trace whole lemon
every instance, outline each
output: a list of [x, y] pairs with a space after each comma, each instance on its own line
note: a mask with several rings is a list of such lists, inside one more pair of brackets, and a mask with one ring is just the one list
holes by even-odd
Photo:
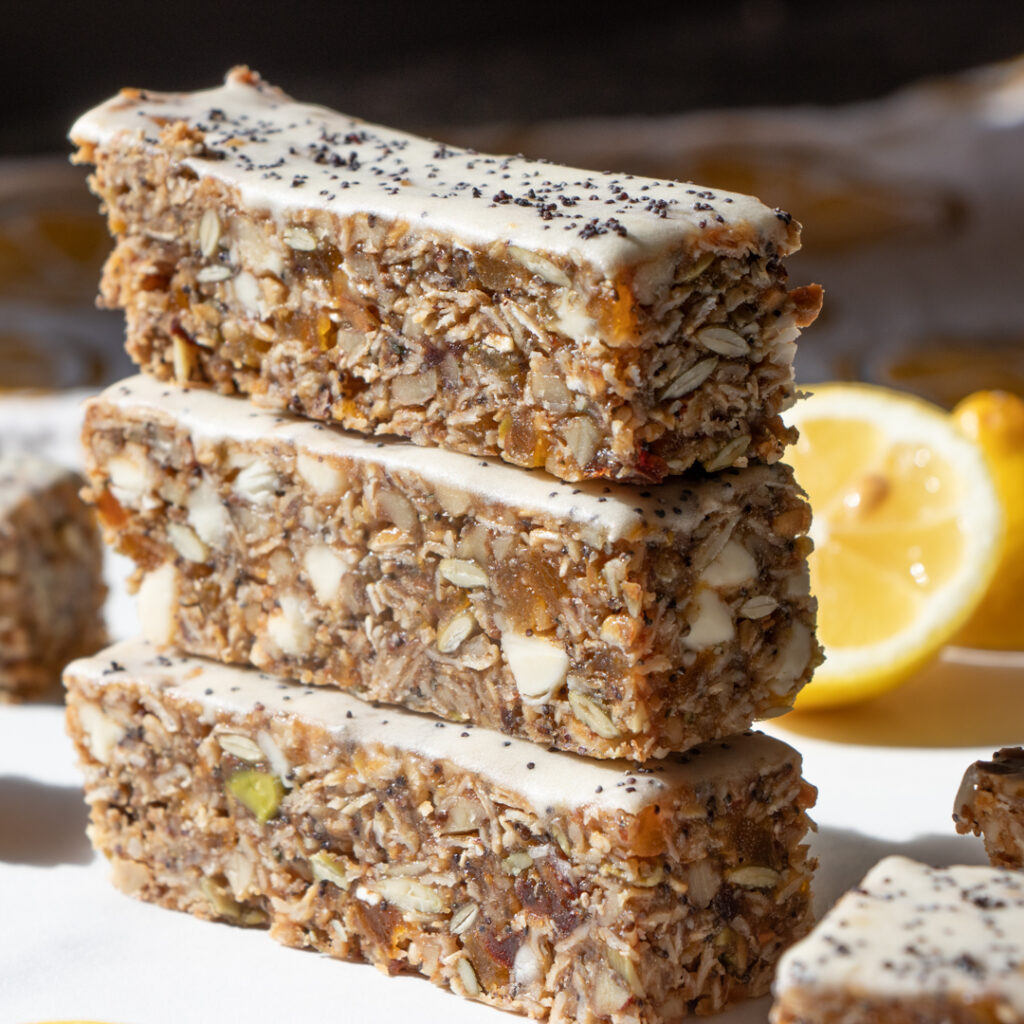
[[981, 446], [988, 462], [1005, 515], [1005, 535], [995, 576], [979, 606], [953, 642], [966, 646], [1005, 650], [1024, 650], [1024, 399], [1012, 393], [996, 390], [976, 392], [963, 399], [953, 410], [952, 416], [959, 428]]

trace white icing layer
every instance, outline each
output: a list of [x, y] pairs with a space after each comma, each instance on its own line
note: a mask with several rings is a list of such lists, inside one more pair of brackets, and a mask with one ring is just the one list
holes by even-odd
[[181, 424], [197, 447], [231, 441], [284, 445], [308, 454], [379, 464], [389, 472], [414, 473], [436, 486], [535, 514], [539, 513], [587, 526], [588, 537], [599, 543], [638, 538], [663, 529], [686, 534], [717, 508], [733, 505], [739, 492], [762, 486], [792, 487], [782, 466], [755, 465], [742, 470], [727, 470], [708, 479], [671, 482], [646, 488], [592, 482], [566, 483], [539, 469], [527, 470], [492, 459], [481, 458], [432, 447], [422, 447], [400, 439], [367, 438], [332, 426], [259, 409], [239, 398], [223, 396], [205, 388], [185, 389], [138, 374], [110, 387], [96, 400], [126, 417]]
[[221, 87], [184, 95], [127, 90], [83, 115], [70, 130], [76, 144], [127, 145], [140, 141], [154, 148], [167, 121], [182, 121], [204, 133], [207, 155], [188, 158], [185, 163], [198, 174], [211, 176], [237, 189], [247, 206], [269, 210], [286, 221], [293, 211], [323, 209], [345, 217], [361, 211], [426, 227], [468, 244], [487, 245], [496, 241], [588, 262], [608, 274], [689, 247], [703, 234], [709, 249], [737, 249], [751, 243], [761, 247], [770, 242], [784, 255], [797, 244], [789, 216], [772, 210], [754, 198], [691, 185], [605, 172], [593, 172], [517, 157], [497, 157], [451, 147], [311, 105], [299, 104], [243, 69], [235, 69]]
[[65, 477], [73, 477], [71, 471], [47, 460], [35, 456], [18, 454], [0, 457], [0, 520], [5, 518], [24, 501], [34, 495], [47, 491]]
[[853, 996], [905, 999], [941, 995], [961, 1002], [989, 998], [1024, 1014], [1024, 874], [976, 866], [936, 869], [896, 855], [883, 860], [867, 874], [860, 886], [844, 895], [807, 938], [790, 949], [781, 960], [776, 982], [777, 997], [792, 989], [813, 993], [848, 993]]
[[636, 813], [651, 805], [669, 800], [674, 792], [697, 793], [698, 800], [788, 764], [800, 767], [799, 755], [784, 743], [757, 732], [705, 744], [690, 751], [685, 758], [652, 762], [649, 770], [624, 761], [598, 761], [548, 749], [489, 730], [439, 720], [391, 706], [374, 706], [340, 691], [286, 682], [254, 669], [229, 666], [160, 650], [143, 640], [118, 643], [92, 657], [73, 662], [65, 671], [66, 678], [103, 686], [129, 683], [141, 689], [201, 704], [208, 721], [222, 713], [245, 716], [258, 701], [273, 715], [290, 716], [327, 729], [339, 744], [379, 744], [434, 760], [446, 760], [526, 799], [540, 813], [590, 805]]

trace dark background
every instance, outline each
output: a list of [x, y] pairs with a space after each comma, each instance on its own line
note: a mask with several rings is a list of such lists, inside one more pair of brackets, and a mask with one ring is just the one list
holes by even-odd
[[65, 132], [76, 115], [127, 84], [169, 91], [212, 86], [234, 63], [247, 63], [295, 96], [399, 127], [442, 134], [445, 126], [591, 115], [658, 114], [710, 107], [810, 103], [831, 104], [883, 95], [904, 83], [1024, 53], [1024, 0], [980, 0], [958, 3], [895, 2], [891, 0], [737, 0], [691, 5], [573, 3], [568, 11], [555, 4], [466, 5], [355, 3], [340, 0], [327, 4], [216, 2], [94, 3], [16, 3], [0, 0], [0, 94], [8, 99], [0, 123], [0, 154], [66, 152]]

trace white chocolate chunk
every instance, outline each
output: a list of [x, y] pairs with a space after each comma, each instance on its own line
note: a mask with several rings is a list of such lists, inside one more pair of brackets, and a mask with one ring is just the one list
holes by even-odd
[[224, 506], [214, 485], [205, 479], [189, 494], [186, 504], [189, 522], [199, 537], [209, 546], [215, 548], [223, 546], [230, 528], [230, 520], [227, 510]]
[[293, 594], [284, 594], [279, 599], [279, 608], [267, 618], [267, 632], [272, 642], [286, 655], [301, 656], [308, 652], [312, 643], [312, 636], [308, 623], [308, 618], [298, 597]]
[[112, 751], [124, 736], [126, 731], [124, 727], [103, 712], [99, 706], [89, 702], [84, 702], [78, 706], [78, 715], [86, 740], [86, 744], [91, 754], [103, 764], [108, 764]]
[[336, 465], [330, 462], [325, 458], [299, 451], [296, 461], [296, 468], [300, 477], [319, 495], [335, 497], [340, 495], [347, 487], [347, 482], [343, 473]]
[[268, 504], [273, 498], [280, 485], [278, 477], [272, 468], [266, 463], [258, 459], [253, 461], [240, 471], [234, 481], [233, 488], [238, 495], [253, 504], [261, 505]]
[[107, 470], [110, 480], [110, 488], [115, 498], [123, 505], [136, 508], [143, 507], [146, 497], [151, 494], [155, 486], [155, 467], [135, 446], [129, 445], [122, 453], [112, 456], [107, 462]]
[[506, 630], [501, 637], [501, 647], [520, 694], [525, 698], [537, 701], [549, 700], [564, 684], [569, 666], [569, 658], [564, 649], [548, 640], [534, 636], [527, 636]]
[[728, 607], [714, 591], [702, 587], [690, 605], [689, 613], [690, 631], [682, 640], [689, 649], [700, 650], [731, 640], [734, 635], [734, 626], [731, 613]]
[[303, 557], [303, 565], [312, 585], [318, 601], [322, 604], [327, 605], [333, 602], [337, 596], [345, 569], [345, 563], [335, 552], [325, 545], [320, 544], [309, 548]]
[[757, 575], [757, 564], [750, 552], [737, 539], [730, 539], [715, 559], [706, 567], [701, 580], [710, 587], [738, 587], [755, 579]]

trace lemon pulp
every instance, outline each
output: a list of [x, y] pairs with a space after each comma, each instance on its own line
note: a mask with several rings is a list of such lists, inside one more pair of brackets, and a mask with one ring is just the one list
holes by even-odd
[[979, 447], [961, 435], [942, 410], [902, 393], [864, 385], [819, 385], [787, 418], [798, 426], [802, 436], [789, 456], [799, 481], [809, 494], [814, 518], [810, 534], [816, 545], [810, 559], [811, 587], [819, 602], [818, 631], [827, 659], [797, 700], [797, 708], [840, 704], [870, 697], [902, 681], [933, 656], [966, 619], [981, 598], [994, 569], [996, 548], [1001, 532], [1001, 509]]

